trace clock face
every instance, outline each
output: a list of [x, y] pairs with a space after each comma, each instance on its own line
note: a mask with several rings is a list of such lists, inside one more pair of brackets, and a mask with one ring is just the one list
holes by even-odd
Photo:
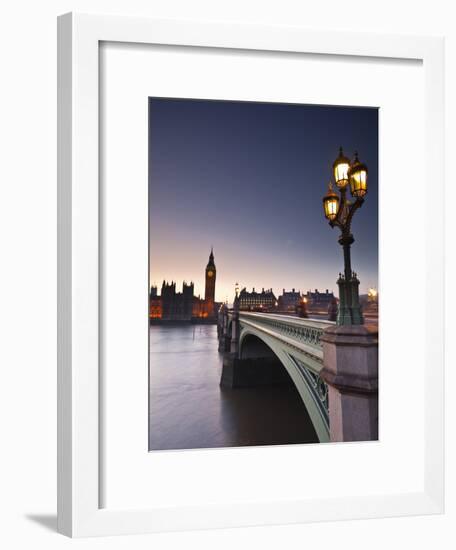
[[207, 273], [208, 277], [213, 277], [214, 274], [213, 271], [208, 271]]

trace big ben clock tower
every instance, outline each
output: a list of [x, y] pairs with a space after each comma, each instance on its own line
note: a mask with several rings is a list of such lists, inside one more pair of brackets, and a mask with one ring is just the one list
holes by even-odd
[[210, 318], [214, 315], [215, 288], [216, 276], [216, 269], [214, 261], [213, 249], [211, 247], [211, 251], [205, 273], [205, 300], [206, 310]]

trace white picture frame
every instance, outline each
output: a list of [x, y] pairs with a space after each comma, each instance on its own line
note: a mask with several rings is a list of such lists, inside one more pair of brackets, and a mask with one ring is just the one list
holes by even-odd
[[[443, 191], [443, 39], [437, 38], [312, 31], [291, 27], [154, 20], [145, 18], [68, 14], [60, 17], [58, 23], [59, 69], [58, 183], [59, 187], [58, 337], [58, 530], [69, 536], [85, 536], [315, 521], [442, 513], [444, 500], [443, 479]], [[100, 421], [100, 399], [103, 389], [100, 385], [100, 255], [99, 130], [99, 75], [100, 45], [104, 42], [155, 44], [250, 51], [286, 52], [370, 58], [421, 60], [424, 72], [425, 160], [425, 178], [432, 182], [436, 199], [426, 204], [425, 235], [426, 288], [422, 297], [425, 336], [423, 448], [424, 476], [421, 490], [378, 495], [324, 497], [317, 499], [279, 500], [218, 504], [179, 505], [162, 507], [114, 509], [103, 507], [100, 496], [102, 472]]]

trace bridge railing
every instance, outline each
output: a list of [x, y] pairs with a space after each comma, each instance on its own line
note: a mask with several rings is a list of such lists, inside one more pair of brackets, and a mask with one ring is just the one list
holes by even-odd
[[318, 320], [301, 318], [285, 315], [267, 314], [248, 312], [240, 312], [239, 317], [241, 322], [244, 321], [251, 322], [269, 329], [275, 333], [285, 337], [312, 347], [318, 350], [322, 350], [322, 345], [321, 338], [325, 329], [333, 325], [333, 322]]

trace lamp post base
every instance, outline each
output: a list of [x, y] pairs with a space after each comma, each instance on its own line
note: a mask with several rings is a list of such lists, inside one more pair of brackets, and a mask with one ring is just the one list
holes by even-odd
[[364, 320], [361, 307], [359, 301], [359, 281], [354, 271], [348, 281], [341, 273], [337, 282], [339, 289], [339, 304], [336, 323], [339, 325], [360, 325], [364, 324]]

